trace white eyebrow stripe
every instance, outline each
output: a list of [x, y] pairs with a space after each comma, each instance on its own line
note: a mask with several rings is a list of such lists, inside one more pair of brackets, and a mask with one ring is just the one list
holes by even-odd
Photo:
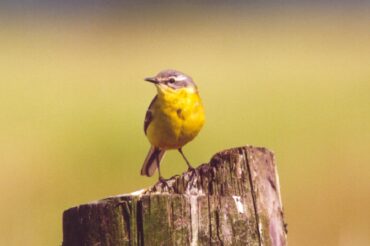
[[180, 75], [176, 77], [176, 81], [183, 81], [189, 79], [187, 77], [183, 75]]

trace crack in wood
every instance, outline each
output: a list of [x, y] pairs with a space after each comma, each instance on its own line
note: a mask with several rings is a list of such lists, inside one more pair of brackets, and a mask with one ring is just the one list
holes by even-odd
[[[105, 199], [66, 210], [63, 216], [63, 246], [96, 245], [106, 246], [117, 245], [129, 246], [160, 245], [244, 245], [253, 246], [272, 245], [279, 240], [277, 245], [286, 245], [286, 234], [281, 206], [279, 184], [272, 153], [263, 148], [256, 148], [247, 146], [223, 151], [214, 155], [209, 163], [200, 165], [194, 173], [186, 172], [168, 180], [166, 185], [160, 183], [139, 192], [111, 197]], [[273, 192], [262, 192], [264, 187], [268, 188]]]
[[244, 157], [247, 167], [249, 178], [250, 187], [252, 198], [254, 210], [256, 221], [257, 229], [257, 233], [258, 237], [259, 245], [262, 246], [262, 243], [260, 229], [260, 221], [257, 204], [255, 191], [254, 188], [251, 170], [248, 158], [247, 159], [247, 155], [244, 149], [241, 150], [241, 151]]

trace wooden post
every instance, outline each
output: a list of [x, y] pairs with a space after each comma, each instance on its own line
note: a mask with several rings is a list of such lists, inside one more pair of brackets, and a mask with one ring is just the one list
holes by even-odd
[[68, 209], [63, 213], [63, 246], [102, 245], [110, 246], [123, 245], [265, 245], [281, 246], [287, 245], [286, 233], [279, 187], [279, 181], [273, 154], [267, 149], [247, 146], [223, 151], [213, 156], [209, 164], [203, 164], [197, 168], [195, 172], [187, 172], [169, 179], [166, 184], [157, 182], [153, 187], [129, 194], [112, 197]]

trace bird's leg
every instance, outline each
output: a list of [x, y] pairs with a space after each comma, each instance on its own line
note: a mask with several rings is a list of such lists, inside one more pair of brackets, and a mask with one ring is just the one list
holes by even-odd
[[179, 148], [178, 150], [186, 162], [186, 163], [188, 166], [188, 171], [195, 171], [195, 167], [194, 169], [188, 160], [185, 156], [182, 150], [182, 148]]
[[156, 157], [156, 161], [158, 170], [159, 178], [159, 182], [160, 182], [165, 186], [169, 187], [167, 181], [167, 179], [163, 178], [162, 174], [161, 176], [160, 167], [160, 161], [158, 155]]

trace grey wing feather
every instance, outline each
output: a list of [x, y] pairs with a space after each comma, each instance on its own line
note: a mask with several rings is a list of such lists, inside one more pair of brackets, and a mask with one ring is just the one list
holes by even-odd
[[154, 103], [157, 98], [157, 95], [156, 95], [151, 102], [146, 113], [145, 119], [144, 122], [144, 130], [145, 134], [147, 133], [147, 129], [149, 126], [153, 118], [153, 115], [151, 109]]

